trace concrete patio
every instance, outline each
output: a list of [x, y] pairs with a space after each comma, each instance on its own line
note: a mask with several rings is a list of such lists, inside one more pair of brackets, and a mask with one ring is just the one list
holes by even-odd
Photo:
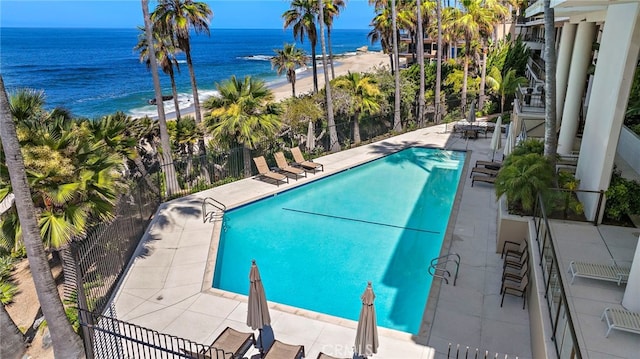
[[[450, 343], [489, 353], [521, 358], [532, 358], [528, 310], [522, 310], [522, 298], [506, 296], [504, 306], [500, 307], [500, 292], [502, 261], [495, 248], [497, 205], [493, 185], [478, 182], [472, 188], [468, 173], [476, 160], [490, 160], [492, 155], [489, 149], [490, 136], [468, 141], [448, 132], [445, 124], [408, 133], [371, 144], [325, 156], [315, 160], [324, 164], [325, 171], [278, 187], [255, 179], [246, 179], [171, 201], [162, 205], [155, 216], [127, 274], [123, 279], [114, 300], [118, 319], [208, 345], [227, 326], [243, 331], [251, 330], [245, 325], [247, 309], [246, 297], [211, 288], [212, 264], [216, 254], [220, 223], [203, 223], [201, 211], [202, 198], [212, 197], [231, 208], [325, 176], [409, 146], [430, 146], [469, 151], [442, 253], [456, 252], [462, 257], [457, 286], [443, 284], [435, 278], [420, 332], [416, 335], [380, 328], [380, 348], [375, 358], [445, 358]], [[320, 351], [336, 356], [352, 357], [357, 322], [273, 303], [269, 303], [273, 330], [276, 338], [286, 343], [305, 345], [306, 358], [315, 358]], [[585, 329], [599, 335], [599, 342], [608, 341], [621, 359], [627, 354], [640, 352], [639, 344], [615, 349], [618, 340], [632, 340], [632, 334], [615, 332], [605, 339], [606, 324], [598, 322], [605, 301], [620, 305], [622, 288], [613, 288], [614, 294], [605, 294], [605, 299], [594, 299], [590, 289], [602, 287], [601, 283], [577, 280], [571, 289], [578, 312], [584, 312], [588, 317], [577, 319]], [[600, 250], [586, 248], [582, 244], [589, 235], [562, 223], [553, 226], [556, 238], [562, 238], [563, 243], [581, 243], [561, 250], [563, 263]], [[620, 237], [616, 230], [579, 224], [591, 228], [599, 228], [603, 237]], [[632, 255], [631, 243], [621, 245], [620, 256]], [[595, 341], [585, 335], [584, 342], [588, 349]], [[585, 303], [593, 299], [598, 303], [588, 308]], [[601, 353], [609, 353], [609, 346], [601, 347]]]

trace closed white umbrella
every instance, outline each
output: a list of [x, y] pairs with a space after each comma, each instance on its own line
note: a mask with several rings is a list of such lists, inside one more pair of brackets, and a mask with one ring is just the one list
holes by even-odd
[[354, 350], [356, 355], [367, 357], [377, 352], [377, 349], [379, 344], [378, 340], [377, 325], [374, 303], [375, 295], [373, 292], [371, 282], [370, 281], [361, 297], [362, 303], [362, 307], [358, 323]]
[[490, 149], [492, 150], [492, 161], [494, 160], [495, 152], [499, 150], [501, 147], [501, 130], [502, 120], [501, 116], [497, 118], [496, 124], [493, 133], [490, 145]]
[[312, 120], [310, 120], [308, 124], [308, 131], [307, 136], [306, 147], [308, 151], [313, 151], [315, 148], [315, 136], [314, 125]]
[[512, 134], [513, 130], [512, 125], [508, 125], [507, 130], [507, 135], [504, 148], [503, 153], [506, 156], [510, 154], [513, 148], [513, 136]]
[[[252, 263], [249, 276], [250, 282], [248, 301], [248, 306], [247, 325], [254, 330], [260, 330], [260, 338], [262, 342], [262, 330], [266, 326], [270, 325], [270, 316], [265, 293], [258, 268], [255, 260], [252, 260]], [[262, 344], [261, 342], [260, 349], [262, 352]]]

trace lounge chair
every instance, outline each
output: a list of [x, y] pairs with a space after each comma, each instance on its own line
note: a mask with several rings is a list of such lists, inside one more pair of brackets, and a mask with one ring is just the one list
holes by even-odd
[[569, 265], [569, 271], [572, 275], [571, 285], [576, 277], [581, 277], [615, 282], [619, 285], [627, 282], [629, 276], [630, 268], [628, 267], [622, 267], [615, 265], [610, 265], [571, 261]]
[[470, 177], [473, 176], [474, 173], [483, 174], [496, 177], [495, 176], [498, 174], [498, 170], [482, 167], [475, 167], [471, 170], [469, 178]]
[[264, 359], [299, 359], [305, 357], [304, 346], [300, 345], [292, 345], [281, 342], [275, 339], [273, 343], [265, 354]]
[[298, 176], [306, 176], [306, 171], [298, 167], [294, 167], [289, 164], [286, 159], [283, 152], [276, 152], [274, 155], [278, 168], [282, 171], [286, 173], [294, 176], [297, 181]]
[[605, 337], [608, 337], [609, 333], [613, 329], [630, 332], [636, 334], [640, 334], [640, 313], [632, 312], [627, 310], [621, 309], [612, 308], [606, 307], [600, 319], [606, 319], [608, 327]]
[[472, 177], [472, 188], [476, 181], [481, 182], [492, 184], [494, 184], [496, 180], [496, 177], [494, 176], [487, 176], [485, 175], [477, 174]]
[[274, 180], [278, 187], [280, 182], [284, 182], [288, 183], [288, 177], [282, 174], [271, 171], [268, 166], [264, 157], [262, 156], [253, 158], [253, 160], [256, 165], [260, 177], [269, 179]]
[[502, 162], [489, 161], [485, 161], [477, 160], [475, 166], [476, 167], [483, 167], [491, 169], [500, 169], [502, 165]]
[[323, 171], [323, 164], [318, 163], [311, 161], [305, 160], [303, 155], [299, 147], [294, 147], [290, 149], [295, 162], [294, 164], [303, 168], [306, 170], [312, 170], [314, 174], [317, 170]]
[[245, 353], [255, 344], [255, 338], [253, 333], [249, 333], [237, 331], [229, 327], [227, 327], [209, 346], [198, 353], [196, 353], [183, 349], [183, 352], [195, 359], [223, 358], [226, 359], [238, 359], [243, 358]]
[[504, 298], [506, 294], [522, 297], [523, 299], [523, 309], [525, 309], [526, 301], [526, 293], [528, 285], [528, 277], [526, 274], [519, 283], [515, 283], [512, 281], [507, 281], [503, 282], [501, 290], [502, 297], [500, 306], [502, 307], [503, 305]]
[[341, 358], [328, 355], [321, 352], [320, 352], [316, 358], [317, 359], [352, 359], [350, 358]]

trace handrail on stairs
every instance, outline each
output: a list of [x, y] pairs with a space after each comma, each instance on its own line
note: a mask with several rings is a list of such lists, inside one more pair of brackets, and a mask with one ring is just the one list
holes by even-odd
[[[214, 215], [218, 212], [215, 210], [219, 210], [223, 215], [226, 210], [226, 206], [222, 203], [211, 197], [207, 197], [203, 199], [202, 205], [203, 223], [210, 222], [214, 219]], [[213, 210], [209, 210], [209, 207], [213, 207]]]

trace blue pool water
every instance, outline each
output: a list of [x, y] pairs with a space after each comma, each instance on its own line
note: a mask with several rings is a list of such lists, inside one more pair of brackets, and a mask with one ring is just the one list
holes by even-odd
[[464, 153], [423, 148], [410, 148], [271, 197], [228, 211], [225, 215], [216, 263], [213, 287], [246, 295], [249, 287], [248, 276], [252, 258], [257, 260], [268, 300], [356, 321], [361, 307], [360, 297], [368, 280], [373, 282], [378, 325], [414, 334], [418, 332], [432, 280], [427, 270], [431, 259], [439, 255], [464, 162]]

